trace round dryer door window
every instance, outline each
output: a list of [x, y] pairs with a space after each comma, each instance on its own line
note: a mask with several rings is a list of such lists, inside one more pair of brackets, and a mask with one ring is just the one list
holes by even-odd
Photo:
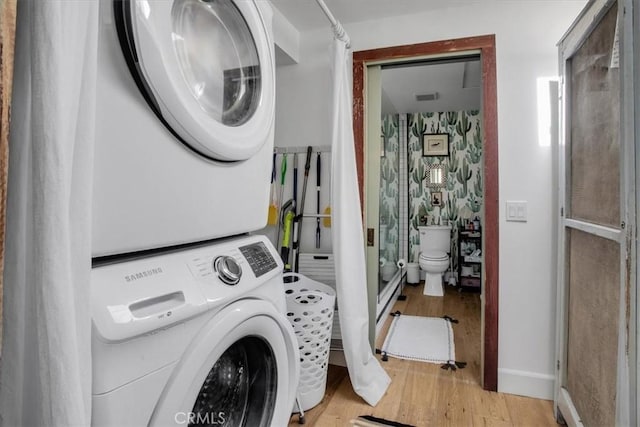
[[202, 109], [214, 119], [228, 126], [239, 126], [246, 122], [255, 112], [259, 104], [261, 83], [260, 64], [257, 50], [250, 30], [244, 18], [233, 2], [190, 0], [178, 0], [174, 2], [172, 13], [174, 33], [173, 41], [182, 73], [189, 90]]
[[115, 16], [121, 46], [134, 80], [151, 109], [174, 136], [197, 153], [214, 160], [233, 161], [246, 160], [256, 153], [267, 140], [273, 127], [274, 115], [274, 62], [270, 26], [254, 1], [214, 0], [175, 0], [157, 1], [135, 0], [115, 0]]

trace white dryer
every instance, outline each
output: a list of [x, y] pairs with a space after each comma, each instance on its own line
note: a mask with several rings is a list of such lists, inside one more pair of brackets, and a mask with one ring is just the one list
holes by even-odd
[[263, 427], [288, 425], [299, 377], [299, 352], [293, 329], [284, 314], [285, 304], [281, 271], [282, 264], [276, 251], [264, 236], [221, 239], [217, 244], [94, 267], [92, 274], [93, 337], [92, 342], [93, 373], [92, 426], [138, 426], [201, 425]]
[[93, 203], [93, 256], [98, 257], [171, 246], [240, 234], [262, 228], [266, 223], [272, 158], [275, 102], [274, 54], [270, 6], [268, 2], [252, 0], [110, 0], [101, 2], [98, 62], [97, 111]]

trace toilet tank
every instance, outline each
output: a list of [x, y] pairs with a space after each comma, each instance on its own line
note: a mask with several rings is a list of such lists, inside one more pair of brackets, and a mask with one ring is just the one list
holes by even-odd
[[449, 225], [444, 226], [440, 225], [434, 225], [430, 226], [422, 226], [418, 227], [420, 235], [420, 252], [433, 251], [441, 251], [446, 253], [450, 252], [450, 236], [451, 226]]

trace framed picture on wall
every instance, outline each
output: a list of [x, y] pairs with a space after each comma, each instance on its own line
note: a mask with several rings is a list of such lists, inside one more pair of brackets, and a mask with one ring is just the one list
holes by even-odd
[[449, 156], [449, 134], [423, 134], [423, 156]]
[[442, 206], [443, 203], [442, 198], [442, 192], [431, 192], [431, 205], [434, 206]]

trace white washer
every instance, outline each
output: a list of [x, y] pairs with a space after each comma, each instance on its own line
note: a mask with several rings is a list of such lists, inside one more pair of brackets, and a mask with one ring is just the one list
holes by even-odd
[[273, 146], [275, 98], [275, 67], [270, 4], [264, 1], [246, 0], [203, 1], [199, 0], [111, 0], [101, 2], [98, 65], [96, 142], [95, 147], [92, 251], [94, 258], [207, 240], [258, 230], [266, 225]]
[[299, 377], [299, 352], [293, 329], [284, 314], [285, 302], [280, 259], [270, 242], [262, 235], [223, 240], [215, 244], [113, 264], [94, 267], [92, 271], [92, 300], [93, 322], [92, 345], [93, 373], [92, 426], [158, 426], [199, 424], [241, 427], [287, 426], [293, 405]]

